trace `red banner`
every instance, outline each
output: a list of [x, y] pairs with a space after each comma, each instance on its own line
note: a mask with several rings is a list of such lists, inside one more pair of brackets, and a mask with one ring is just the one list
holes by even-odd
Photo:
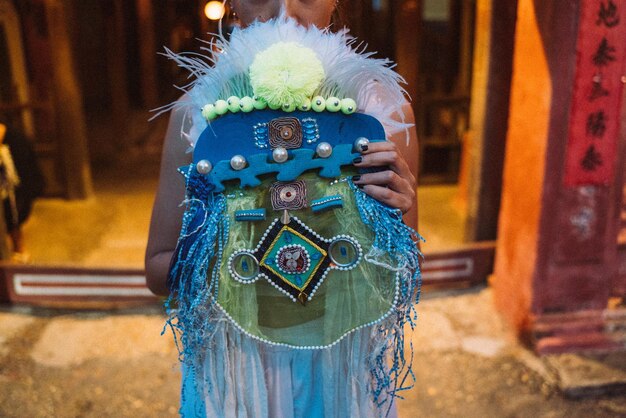
[[626, 64], [626, 0], [582, 0], [577, 45], [577, 64], [573, 100], [571, 109], [564, 183], [568, 186], [609, 184], [613, 181], [620, 124], [620, 114]]

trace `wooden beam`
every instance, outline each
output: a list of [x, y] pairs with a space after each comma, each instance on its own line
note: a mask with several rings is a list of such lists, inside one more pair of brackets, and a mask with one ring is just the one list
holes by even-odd
[[66, 13], [67, 6], [64, 0], [45, 0], [50, 40], [51, 70], [53, 74], [53, 92], [56, 112], [58, 136], [60, 146], [62, 162], [62, 169], [66, 184], [66, 197], [72, 199], [82, 199], [90, 197], [93, 193], [92, 177], [89, 162], [85, 119], [84, 115], [82, 97], [75, 71], [73, 52], [68, 32], [69, 24]]
[[109, 87], [111, 102], [111, 110], [113, 121], [112, 129], [116, 132], [115, 138], [117, 142], [117, 148], [122, 151], [129, 145], [124, 133], [127, 132], [127, 119], [129, 104], [127, 73], [126, 40], [124, 22], [125, 15], [124, 11], [124, 0], [113, 0], [111, 12], [107, 14], [107, 27], [112, 29], [106, 33], [106, 38], [107, 58], [109, 81]]
[[141, 95], [144, 106], [152, 109], [158, 106], [158, 100], [157, 87], [158, 85], [156, 67], [156, 49], [154, 19], [154, 13], [152, 0], [136, 0], [137, 13], [138, 17], [138, 30], [141, 76]]
[[517, 0], [478, 0], [476, 10], [473, 73], [470, 116], [470, 126], [467, 145], [463, 152], [467, 162], [466, 171], [461, 177], [465, 182], [467, 193], [462, 199], [467, 201], [467, 217], [465, 233], [465, 240], [469, 242], [496, 239], [498, 218], [500, 207], [505, 144], [508, 127], [510, 94], [517, 9]]

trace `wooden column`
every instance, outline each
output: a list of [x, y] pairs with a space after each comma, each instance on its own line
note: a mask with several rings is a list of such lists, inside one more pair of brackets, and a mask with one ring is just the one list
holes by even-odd
[[[616, 175], [617, 147], [587, 161], [572, 153], [581, 142], [601, 146], [618, 139], [614, 137], [595, 138], [595, 125], [589, 125], [590, 116], [602, 108], [611, 114], [606, 121], [606, 130], [619, 123], [619, 105], [604, 109], [599, 102], [589, 99], [595, 77], [579, 77], [590, 62], [594, 63], [604, 36], [619, 44], [623, 38], [595, 24], [600, 3], [583, 0], [556, 2], [519, 0], [510, 113], [495, 269], [492, 282], [497, 305], [519, 332], [528, 335], [539, 353], [550, 353], [570, 351], [626, 349], [626, 338], [615, 330], [626, 325], [626, 308], [609, 308], [609, 299], [617, 271], [617, 225], [616, 200], [621, 198], [621, 176]], [[611, 87], [607, 97], [618, 98], [624, 93], [618, 75], [624, 65], [624, 53], [615, 49], [614, 67], [603, 66], [604, 82]], [[626, 1], [614, 1], [622, 15], [626, 12]], [[602, 178], [589, 176], [606, 169]], [[579, 113], [584, 110], [581, 122]]]
[[53, 74], [54, 104], [56, 111], [57, 130], [63, 169], [66, 185], [66, 197], [73, 199], [87, 198], [93, 194], [93, 190], [88, 151], [85, 120], [82, 99], [74, 67], [74, 57], [68, 32], [69, 22], [66, 15], [66, 5], [64, 0], [45, 0], [50, 40], [50, 51], [52, 64], [50, 70]]
[[125, 135], [127, 131], [127, 121], [129, 106], [127, 75], [126, 39], [124, 21], [125, 16], [124, 9], [124, 0], [113, 0], [111, 4], [112, 8], [107, 12], [107, 27], [111, 29], [106, 33], [107, 58], [111, 104], [111, 111], [113, 119], [113, 128], [118, 134], [116, 137], [118, 149], [122, 150], [129, 144]]
[[139, 35], [139, 42], [141, 77], [141, 93], [144, 106], [151, 109], [155, 108], [159, 105], [157, 87], [158, 86], [156, 68], [156, 49], [154, 19], [154, 13], [152, 0], [136, 0], [136, 4], [138, 19], [138, 26], [137, 31]]
[[500, 205], [504, 156], [509, 114], [510, 87], [512, 72], [517, 0], [477, 0], [476, 12], [470, 120], [470, 129], [464, 145], [464, 159], [467, 163], [461, 176], [460, 188], [465, 195], [461, 197], [467, 202], [467, 215], [465, 237], [466, 242], [495, 240], [497, 235], [497, 222]]
[[400, 0], [394, 8], [395, 18], [395, 51], [397, 67], [397, 72], [403, 76], [408, 84], [406, 88], [413, 101], [413, 108], [417, 109], [417, 101], [419, 100], [418, 91], [419, 59], [419, 43], [421, 15], [421, 0]]
[[[5, 220], [5, 207], [3, 203], [0, 207], [0, 260], [7, 260], [11, 258], [11, 253], [8, 246], [8, 239], [7, 226]], [[4, 141], [7, 131], [6, 125], [0, 123], [0, 145], [4, 144]], [[3, 296], [3, 285], [0, 279], [0, 303], [5, 302], [7, 300], [6, 296]]]
[[[9, 62], [15, 89], [15, 99], [21, 105], [26, 105], [30, 100], [28, 77], [24, 56], [24, 47], [22, 41], [22, 35], [18, 15], [11, 1], [0, 0], [0, 22], [4, 27], [5, 33], [8, 43], [8, 50]], [[35, 130], [33, 115], [31, 109], [25, 107], [21, 114], [21, 122], [24, 134], [30, 138], [34, 138]]]

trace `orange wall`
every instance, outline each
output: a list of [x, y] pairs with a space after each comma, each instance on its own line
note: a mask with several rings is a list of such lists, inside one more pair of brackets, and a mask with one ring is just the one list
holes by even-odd
[[516, 35], [510, 108], [509, 129], [507, 139], [499, 229], [494, 275], [492, 281], [497, 306], [518, 330], [526, 323], [531, 304], [531, 291], [537, 257], [541, 205], [552, 92], [552, 85], [547, 61], [536, 19], [533, 0], [520, 0], [518, 4], [518, 17]]

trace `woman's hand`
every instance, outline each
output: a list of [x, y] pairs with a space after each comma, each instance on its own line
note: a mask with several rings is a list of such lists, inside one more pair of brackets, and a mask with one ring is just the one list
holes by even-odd
[[370, 142], [362, 152], [362, 156], [355, 159], [354, 166], [360, 168], [387, 167], [386, 170], [373, 173], [362, 174], [353, 178], [354, 184], [362, 188], [365, 193], [378, 200], [390, 206], [401, 210], [404, 215], [416, 205], [416, 178], [412, 173], [405, 159], [394, 142], [386, 141], [382, 142]]

